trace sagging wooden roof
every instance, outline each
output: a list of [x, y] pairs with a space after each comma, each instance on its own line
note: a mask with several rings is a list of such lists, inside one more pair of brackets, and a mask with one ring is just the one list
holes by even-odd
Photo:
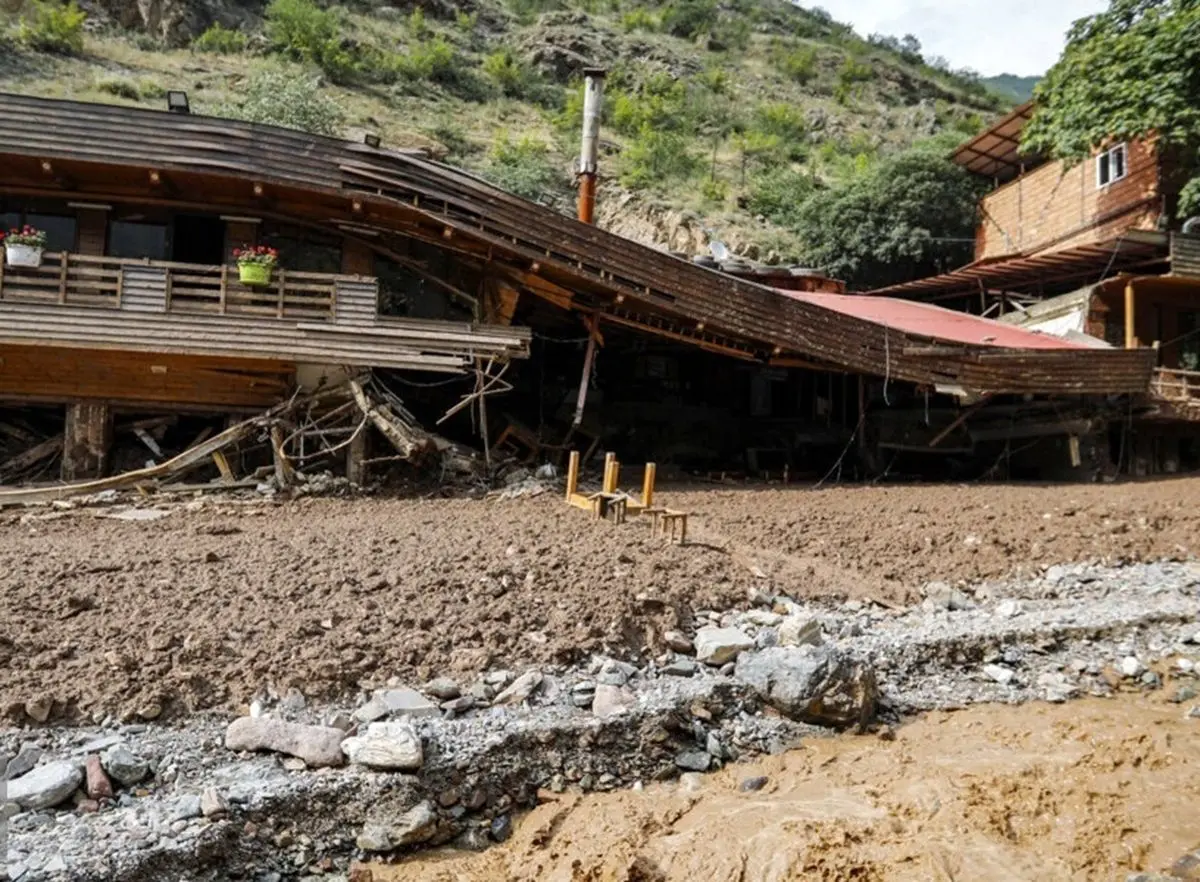
[[1032, 117], [1035, 107], [1034, 101], [1029, 101], [1019, 106], [995, 122], [984, 131], [956, 148], [951, 155], [951, 160], [972, 173], [1002, 181], [1010, 180], [1018, 176], [1024, 169], [1042, 162], [1038, 157], [1023, 154], [1020, 147], [1020, 137], [1025, 126]]
[[1101, 393], [1141, 392], [1148, 387], [1153, 360], [1152, 351], [1049, 352], [938, 340], [787, 296], [768, 287], [708, 269], [575, 220], [505, 192], [468, 173], [410, 153], [384, 150], [295, 131], [217, 118], [0, 94], [0, 186], [12, 191], [85, 193], [114, 200], [146, 196], [147, 174], [168, 200], [299, 217], [386, 244], [390, 237], [410, 236], [477, 260], [523, 290], [606, 320], [763, 363], [812, 364], [920, 383], [950, 385], [992, 392]]

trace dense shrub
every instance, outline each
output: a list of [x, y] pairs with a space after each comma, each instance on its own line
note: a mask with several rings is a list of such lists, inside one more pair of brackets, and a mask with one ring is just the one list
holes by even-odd
[[623, 185], [632, 189], [640, 189], [662, 185], [688, 178], [695, 174], [703, 162], [691, 149], [690, 141], [679, 133], [657, 129], [647, 124], [624, 148], [619, 157], [619, 179]]
[[514, 142], [506, 135], [502, 135], [495, 143], [489, 152], [487, 162], [480, 170], [483, 176], [504, 190], [531, 200], [553, 205], [562, 205], [569, 195], [570, 182], [566, 174], [552, 159], [549, 148], [545, 144], [527, 137]]
[[810, 173], [785, 165], [778, 165], [759, 172], [751, 178], [745, 199], [745, 208], [756, 215], [761, 215], [781, 225], [792, 225], [800, 208], [818, 186]]
[[529, 94], [536, 80], [536, 76], [530, 67], [518, 58], [511, 49], [506, 47], [490, 54], [483, 59], [482, 68], [484, 73], [499, 89], [506, 96], [516, 98], [525, 97]]
[[224, 27], [218, 23], [214, 24], [192, 42], [192, 48], [199, 52], [218, 54], [235, 54], [245, 51], [248, 41], [246, 35], [241, 31]]
[[294, 71], [265, 69], [254, 72], [248, 80], [241, 103], [225, 105], [217, 109], [218, 115], [301, 130], [317, 134], [334, 136], [339, 132], [343, 119], [342, 111], [337, 103], [322, 92], [320, 80]]
[[141, 100], [142, 96], [141, 91], [135, 83], [127, 79], [116, 77], [99, 79], [96, 84], [97, 90], [113, 96], [135, 101]]
[[52, 0], [34, 0], [22, 18], [18, 32], [20, 41], [29, 48], [39, 51], [62, 54], [80, 54], [83, 50], [83, 28], [88, 16], [78, 6], [74, 0], [66, 4]]
[[719, 12], [715, 0], [672, 0], [663, 7], [661, 18], [662, 29], [675, 36], [685, 38], [692, 38], [712, 30], [717, 23]]
[[621, 16], [621, 26], [625, 32], [644, 31], [654, 32], [659, 30], [661, 26], [659, 18], [651, 11], [643, 7], [636, 7]]
[[358, 68], [355, 52], [343, 45], [341, 34], [344, 19], [336, 9], [323, 9], [310, 0], [272, 0], [266, 11], [266, 34], [275, 50], [294, 60], [314, 64], [336, 82], [347, 82], [352, 79]]
[[794, 48], [783, 48], [777, 51], [776, 59], [778, 68], [786, 75], [797, 82], [803, 84], [810, 82], [818, 74], [817, 54], [815, 48], [802, 46]]

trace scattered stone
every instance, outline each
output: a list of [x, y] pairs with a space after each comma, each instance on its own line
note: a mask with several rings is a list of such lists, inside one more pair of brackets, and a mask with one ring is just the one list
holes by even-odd
[[791, 615], [784, 619], [778, 629], [778, 640], [780, 645], [784, 646], [821, 645], [823, 641], [821, 623], [817, 619], [801, 615]]
[[200, 817], [202, 813], [202, 801], [200, 795], [188, 794], [178, 798], [175, 802], [171, 815], [172, 821], [185, 821]]
[[87, 795], [91, 800], [112, 799], [114, 795], [112, 784], [102, 766], [99, 755], [91, 754], [87, 757], [85, 766], [86, 772], [86, 789]]
[[1015, 672], [1009, 668], [996, 664], [983, 665], [983, 673], [991, 679], [1002, 685], [1010, 685], [1015, 679]]
[[307, 701], [304, 695], [297, 689], [293, 687], [289, 689], [287, 693], [281, 701], [280, 705], [283, 709], [294, 713], [304, 710], [307, 705]]
[[512, 821], [509, 815], [505, 814], [498, 816], [492, 820], [489, 830], [489, 834], [492, 839], [497, 842], [504, 842], [508, 840], [512, 833]]
[[690, 677], [696, 674], [698, 669], [697, 664], [689, 659], [678, 659], [665, 666], [662, 670], [663, 674], [671, 676], [686, 677]]
[[877, 734], [878, 739], [885, 742], [894, 742], [896, 739], [896, 732], [890, 725], [882, 725]]
[[692, 641], [685, 636], [682, 632], [675, 630], [669, 630], [663, 633], [663, 639], [668, 648], [675, 652], [685, 654], [690, 654], [695, 650]]
[[695, 640], [696, 656], [699, 661], [712, 666], [718, 667], [735, 660], [741, 653], [754, 647], [754, 641], [739, 629], [708, 626], [698, 629]]
[[531, 670], [520, 676], [496, 696], [493, 703], [497, 705], [518, 704], [528, 700], [543, 682], [544, 676], [538, 670]]
[[394, 849], [427, 841], [432, 838], [437, 828], [437, 816], [431, 804], [425, 800], [407, 811], [390, 823], [371, 821], [366, 824], [356, 840], [356, 845], [362, 850], [368, 852], [385, 852]]
[[686, 792], [696, 792], [703, 788], [703, 774], [696, 772], [685, 772], [679, 776], [679, 786], [681, 791]]
[[441, 703], [440, 707], [443, 712], [449, 714], [451, 717], [460, 715], [469, 711], [475, 707], [475, 700], [473, 696], [469, 695], [464, 695]]
[[925, 601], [922, 606], [931, 611], [964, 611], [974, 609], [976, 605], [975, 601], [966, 594], [944, 582], [931, 582], [924, 586]]
[[63, 873], [67, 871], [67, 865], [64, 859], [61, 855], [54, 855], [42, 868], [42, 872], [47, 875], [52, 876], [56, 874]]
[[49, 696], [41, 696], [31, 699], [24, 704], [24, 711], [29, 718], [38, 723], [44, 723], [48, 720], [53, 709], [54, 699]]
[[269, 750], [302, 759], [309, 767], [318, 768], [343, 765], [344, 761], [341, 744], [346, 734], [340, 729], [289, 722], [272, 717], [243, 717], [234, 721], [228, 728], [225, 735], [225, 745], [229, 750], [244, 751]]
[[491, 844], [487, 832], [478, 827], [471, 827], [466, 830], [455, 839], [452, 844], [455, 849], [478, 852], [486, 850]]
[[784, 620], [783, 616], [772, 611], [755, 609], [747, 611], [740, 616], [741, 621], [760, 627], [778, 627]]
[[591, 705], [592, 711], [597, 717], [605, 718], [626, 712], [637, 704], [636, 696], [625, 688], [603, 684], [595, 686], [594, 696]]
[[458, 698], [461, 694], [460, 686], [453, 680], [446, 677], [439, 677], [429, 682], [425, 687], [425, 692], [441, 701], [450, 701]]
[[369, 723], [380, 719], [387, 716], [389, 712], [389, 708], [386, 702], [380, 696], [375, 696], [354, 711], [353, 716], [355, 720], [365, 723]]
[[738, 786], [739, 792], [756, 792], [762, 790], [770, 780], [765, 776], [756, 776], [743, 779]]
[[764, 701], [791, 719], [814, 724], [841, 727], [867, 724], [873, 716], [878, 698], [878, 687], [873, 670], [860, 662], [854, 661], [836, 648], [827, 646], [826, 647], [772, 648], [742, 655], [737, 664], [736, 676], [753, 687]]
[[1059, 672], [1044, 672], [1038, 676], [1037, 683], [1044, 691], [1043, 695], [1046, 701], [1053, 703], [1061, 703], [1075, 696], [1079, 691], [1077, 686], [1069, 680], [1067, 676]]
[[680, 753], [676, 756], [674, 761], [676, 766], [681, 769], [688, 771], [701, 772], [707, 772], [711, 764], [711, 757], [708, 752], [700, 751], [685, 751]]
[[715, 732], [709, 732], [706, 738], [706, 752], [718, 760], [723, 760], [727, 758], [727, 753], [726, 749], [718, 736]]
[[286, 757], [281, 761], [281, 765], [286, 771], [293, 772], [302, 772], [307, 771], [308, 767], [304, 760], [293, 757]]
[[576, 707], [587, 709], [593, 706], [594, 698], [596, 691], [596, 684], [589, 682], [583, 682], [575, 685], [571, 691], [571, 701]]
[[149, 767], [147, 762], [131, 752], [125, 745], [117, 745], [102, 753], [101, 758], [102, 766], [109, 776], [124, 786], [129, 787], [135, 785], [143, 780], [149, 772]]
[[375, 769], [403, 771], [416, 771], [422, 766], [424, 759], [421, 741], [409, 723], [405, 722], [376, 723], [369, 724], [365, 735], [345, 739], [341, 744], [341, 749], [352, 763]]
[[327, 727], [338, 729], [344, 732], [348, 732], [355, 727], [355, 721], [348, 715], [339, 712], [331, 715], [326, 722]]
[[416, 690], [404, 687], [387, 690], [377, 693], [376, 697], [382, 700], [391, 714], [403, 717], [434, 717], [439, 716], [439, 707]]
[[996, 609], [996, 614], [1001, 617], [1006, 618], [1012, 618], [1020, 614], [1024, 608], [1020, 600], [1010, 599], [1001, 602]]
[[1197, 689], [1190, 685], [1178, 687], [1171, 699], [1175, 703], [1181, 704], [1185, 702], [1193, 700], [1197, 697]]
[[15, 757], [7, 762], [5, 772], [3, 777], [10, 780], [25, 774], [32, 770], [42, 758], [44, 751], [33, 745], [24, 745]]
[[1196, 664], [1193, 660], [1186, 658], [1178, 658], [1176, 664], [1178, 670], [1185, 674], [1189, 674], [1194, 672], [1196, 668]]
[[229, 804], [222, 794], [214, 788], [207, 788], [200, 796], [200, 806], [201, 814], [206, 818], [216, 818], [226, 816], [229, 812]]
[[483, 678], [484, 682], [498, 689], [503, 689], [507, 684], [513, 680], [514, 676], [512, 672], [507, 670], [499, 670], [486, 673]]
[[1135, 656], [1130, 655], [1122, 659], [1119, 666], [1120, 671], [1123, 676], [1127, 678], [1135, 678], [1140, 676], [1146, 670], [1141, 661]]
[[6, 799], [29, 811], [51, 808], [67, 800], [83, 782], [84, 775], [78, 767], [71, 763], [59, 761], [42, 765], [19, 777], [8, 781]]

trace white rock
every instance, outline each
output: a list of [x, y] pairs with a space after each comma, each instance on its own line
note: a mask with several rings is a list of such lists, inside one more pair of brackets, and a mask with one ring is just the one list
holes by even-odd
[[544, 678], [540, 671], [532, 670], [520, 676], [510, 685], [498, 694], [493, 701], [493, 705], [517, 704], [528, 700], [542, 683]]
[[996, 614], [1004, 618], [1012, 618], [1022, 612], [1023, 606], [1019, 600], [1011, 599], [1000, 602], [996, 609]]
[[1176, 663], [1177, 667], [1181, 672], [1190, 673], [1194, 671], [1196, 667], [1196, 663], [1192, 660], [1187, 658], [1179, 658]]
[[698, 660], [707, 664], [718, 667], [736, 659], [740, 653], [754, 647], [754, 641], [738, 628], [724, 628], [708, 626], [698, 630], [695, 639], [696, 655]]
[[780, 625], [784, 618], [782, 615], [766, 610], [761, 610], [755, 609], [743, 613], [740, 617], [740, 621], [762, 627], [775, 627]]
[[386, 704], [390, 713], [404, 717], [419, 717], [440, 716], [439, 708], [421, 693], [411, 688], [403, 687], [378, 692], [376, 696]]
[[127, 787], [137, 784], [145, 778], [149, 771], [148, 764], [142, 759], [134, 754], [125, 745], [116, 745], [102, 754], [101, 758], [103, 770], [113, 779]]
[[1134, 678], [1139, 676], [1146, 670], [1141, 661], [1135, 656], [1130, 655], [1122, 659], [1120, 663], [1120, 670], [1123, 676], [1130, 678]]
[[228, 814], [229, 810], [229, 804], [219, 791], [214, 788], [208, 788], [201, 794], [200, 801], [201, 814], [207, 818], [211, 818]]
[[787, 646], [795, 646], [808, 645], [819, 646], [823, 643], [821, 622], [809, 616], [799, 615], [791, 615], [784, 619], [778, 629], [778, 637], [780, 645]]
[[268, 716], [259, 718], [243, 717], [236, 720], [226, 729], [225, 744], [229, 750], [246, 751], [271, 750], [301, 759], [310, 767], [317, 768], [342, 765], [344, 761], [340, 745], [345, 736], [343, 731], [329, 727], [307, 725], [290, 722]]
[[636, 705], [636, 696], [626, 688], [605, 684], [599, 684], [595, 687], [595, 691], [592, 703], [592, 711], [596, 716], [604, 718], [620, 714], [625, 712]]
[[79, 788], [83, 781], [83, 772], [79, 767], [67, 762], [53, 762], [36, 768], [31, 772], [7, 782], [7, 800], [16, 804], [27, 810], [39, 810], [53, 807], [65, 801]]
[[1015, 678], [1015, 672], [1005, 666], [993, 664], [988, 664], [983, 667], [984, 674], [998, 683], [1005, 685], [1012, 683]]
[[372, 722], [388, 715], [389, 709], [387, 703], [381, 698], [376, 696], [354, 711], [353, 717], [360, 722]]
[[689, 654], [693, 652], [694, 648], [692, 641], [685, 636], [682, 632], [675, 630], [668, 630], [663, 633], [663, 640], [670, 649], [675, 652], [685, 654]]
[[341, 747], [347, 758], [353, 763], [375, 769], [405, 771], [415, 771], [421, 768], [423, 761], [423, 750], [421, 740], [408, 722], [376, 722], [369, 725], [364, 735], [348, 738], [343, 741]]

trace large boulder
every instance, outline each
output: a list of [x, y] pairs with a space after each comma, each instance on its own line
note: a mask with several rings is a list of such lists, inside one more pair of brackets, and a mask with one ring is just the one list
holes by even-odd
[[805, 646], [797, 648], [775, 647], [752, 653], [742, 653], [737, 662], [734, 676], [753, 687], [762, 700], [790, 719], [813, 724], [840, 728], [866, 724], [873, 718], [878, 698], [878, 687], [873, 670], [864, 664], [853, 660], [836, 648], [827, 646]]
[[255, 751], [268, 750], [299, 758], [312, 768], [340, 766], [346, 762], [340, 745], [346, 737], [346, 732], [336, 728], [301, 724], [267, 716], [261, 717], [246, 717], [235, 720], [226, 731], [225, 744], [228, 749], [240, 751]]
[[62, 761], [49, 763], [7, 782], [6, 800], [15, 803], [25, 810], [39, 810], [53, 807], [70, 798], [83, 782], [84, 775], [80, 768], [72, 763]]
[[754, 647], [755, 641], [738, 628], [724, 628], [709, 626], [698, 629], [694, 642], [697, 660], [713, 666], [721, 666], [736, 659], [739, 654]]
[[369, 725], [365, 735], [347, 738], [341, 743], [341, 749], [352, 763], [382, 770], [401, 771], [415, 771], [421, 768], [424, 759], [422, 742], [409, 722], [376, 722]]

